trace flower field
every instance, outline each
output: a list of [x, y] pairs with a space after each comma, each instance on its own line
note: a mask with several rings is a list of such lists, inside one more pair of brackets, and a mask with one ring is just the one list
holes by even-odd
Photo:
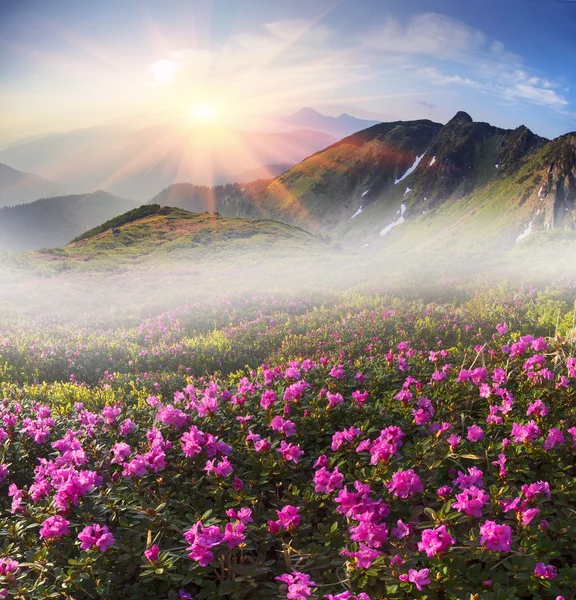
[[90, 328], [48, 321], [42, 328], [17, 321], [0, 325], [0, 598], [269, 599], [389, 600], [404, 598], [507, 600], [517, 598], [576, 598], [576, 353], [572, 289], [551, 289], [488, 290], [445, 305], [382, 293], [278, 297], [264, 295], [178, 308], [141, 322]]

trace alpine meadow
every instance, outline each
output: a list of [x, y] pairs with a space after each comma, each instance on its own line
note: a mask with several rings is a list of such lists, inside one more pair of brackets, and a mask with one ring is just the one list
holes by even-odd
[[7, 0], [0, 3], [0, 600], [576, 600], [576, 2], [569, 0], [508, 0], [462, 3], [451, 0], [124, 0]]

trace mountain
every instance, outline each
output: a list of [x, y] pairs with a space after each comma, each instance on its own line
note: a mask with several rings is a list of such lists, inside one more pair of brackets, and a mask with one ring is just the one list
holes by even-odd
[[119, 266], [125, 263], [171, 260], [230, 259], [237, 261], [248, 255], [258, 257], [271, 255], [289, 257], [296, 255], [305, 255], [328, 249], [325, 244], [308, 233], [298, 228], [272, 220], [228, 218], [206, 213], [195, 213], [172, 207], [162, 207], [154, 203], [136, 208], [84, 233], [62, 248], [51, 250], [43, 250], [35, 254], [36, 258], [44, 261], [66, 263], [71, 266], [89, 261], [93, 263], [107, 263]]
[[4, 164], [0, 164], [0, 207], [27, 203], [40, 198], [52, 196], [66, 192], [64, 186], [47, 180], [33, 174], [19, 171]]
[[0, 250], [24, 251], [47, 247], [55, 247], [63, 245], [79, 234], [133, 207], [134, 202], [100, 191], [91, 194], [62, 196], [42, 199], [26, 204], [0, 209]]
[[443, 126], [423, 119], [422, 121], [383, 123], [354, 134], [309, 157], [279, 177], [269, 182], [263, 181], [225, 186], [205, 187], [182, 184], [173, 185], [154, 197], [151, 202], [194, 210], [215, 210], [226, 216], [260, 216], [277, 219], [300, 226], [314, 233], [331, 233], [362, 206], [373, 202], [394, 185], [394, 179], [410, 168], [418, 154], [422, 154]]
[[294, 163], [282, 163], [280, 164], [272, 164], [238, 173], [220, 184], [231, 183], [247, 183], [265, 179], [273, 179], [281, 175], [294, 166]]
[[327, 133], [338, 139], [348, 136], [359, 131], [380, 123], [380, 121], [360, 119], [344, 113], [337, 117], [326, 116], [309, 107], [305, 107], [294, 114], [280, 120], [282, 123], [290, 126], [315, 130], [322, 131]]
[[238, 173], [262, 168], [267, 165], [285, 163], [295, 164], [307, 156], [333, 143], [336, 138], [322, 131], [301, 128], [280, 133], [269, 132], [253, 133], [220, 126], [184, 126], [179, 123], [160, 122], [139, 126], [132, 124], [96, 127], [51, 135], [17, 144], [0, 151], [0, 159], [19, 169], [38, 173], [45, 177], [63, 182], [72, 191], [91, 191], [102, 188], [113, 194], [145, 201], [162, 189], [176, 182], [193, 182], [201, 186], [234, 181]]
[[519, 245], [544, 243], [542, 239], [558, 240], [556, 231], [576, 228], [576, 132], [550, 141], [534, 134], [524, 126], [509, 130], [474, 121], [467, 113], [459, 112], [445, 125], [424, 121], [384, 123], [355, 134], [308, 158], [275, 180], [257, 196], [257, 204], [276, 217], [313, 231], [330, 235], [346, 246], [356, 249], [396, 251], [451, 249], [477, 251], [511, 249]]

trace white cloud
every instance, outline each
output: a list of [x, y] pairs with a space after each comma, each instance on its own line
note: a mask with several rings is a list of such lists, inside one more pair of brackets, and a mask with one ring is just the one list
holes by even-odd
[[412, 80], [415, 85], [421, 80], [448, 90], [455, 90], [464, 88], [490, 94], [497, 98], [512, 103], [525, 102], [563, 113], [569, 103], [559, 90], [559, 85], [529, 67], [519, 55], [509, 51], [501, 41], [489, 39], [485, 33], [458, 20], [435, 13], [426, 13], [415, 16], [403, 23], [393, 18], [388, 19], [381, 28], [372, 31], [365, 41], [365, 45], [374, 52], [376, 57], [403, 56], [410, 58], [412, 65], [404, 71], [404, 77]]
[[364, 38], [365, 44], [376, 51], [395, 53], [433, 55], [434, 57], [451, 56], [478, 50], [486, 44], [486, 35], [478, 30], [470, 27], [461, 21], [436, 13], [426, 13], [415, 16], [404, 24], [393, 18], [389, 18], [383, 26]]
[[520, 83], [514, 86], [502, 89], [502, 95], [508, 99], [521, 99], [537, 105], [546, 107], [557, 110], [565, 108], [568, 104], [567, 100], [555, 91], [544, 87], [540, 87], [526, 83]]

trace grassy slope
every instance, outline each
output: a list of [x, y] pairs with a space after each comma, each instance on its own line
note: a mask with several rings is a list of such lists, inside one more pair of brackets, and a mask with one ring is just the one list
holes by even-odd
[[236, 219], [207, 214], [192, 213], [179, 209], [151, 205], [135, 210], [96, 228], [63, 248], [41, 251], [30, 255], [34, 260], [56, 269], [81, 268], [107, 268], [129, 264], [145, 264], [170, 260], [188, 260], [213, 259], [235, 261], [248, 255], [258, 256], [264, 253], [288, 256], [306, 253], [315, 253], [326, 248], [324, 244], [303, 230], [275, 221], [260, 219]]

